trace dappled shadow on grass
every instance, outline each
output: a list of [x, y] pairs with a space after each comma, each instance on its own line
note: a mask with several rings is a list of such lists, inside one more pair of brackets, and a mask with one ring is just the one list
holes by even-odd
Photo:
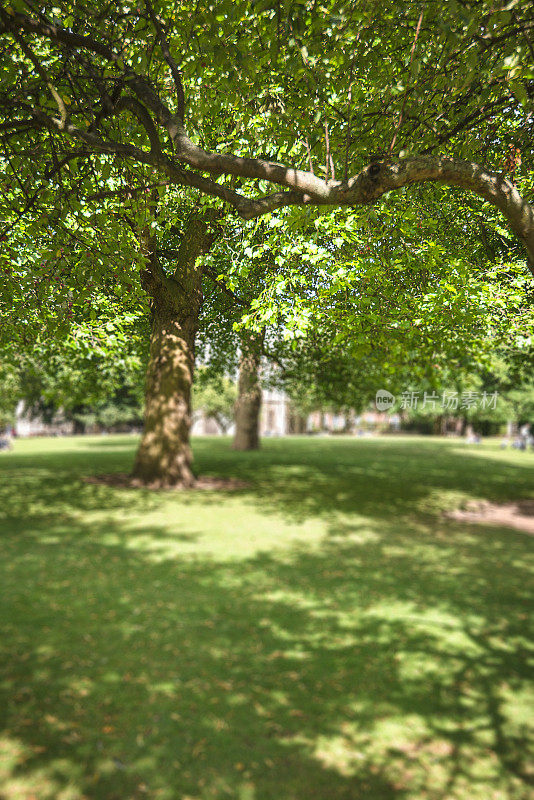
[[470, 449], [457, 440], [333, 439], [314, 439], [271, 440], [258, 453], [240, 453], [238, 458], [222, 441], [199, 441], [195, 444], [198, 470], [231, 475], [254, 482], [253, 501], [267, 513], [274, 511], [300, 523], [312, 517], [357, 514], [375, 520], [392, 520], [416, 515], [430, 517], [452, 506], [465, 496], [499, 502], [534, 498], [534, 459], [528, 453], [523, 460], [510, 463], [503, 459], [498, 450]]
[[477, 798], [490, 797], [527, 798], [528, 719], [522, 706], [528, 671], [525, 604], [530, 600], [526, 552], [519, 539], [510, 541], [493, 531], [482, 552], [477, 541], [468, 537], [430, 542], [422, 533], [403, 536], [393, 530], [355, 544], [327, 543], [316, 554], [300, 549], [264, 555], [236, 564], [178, 561], [152, 564], [138, 552], [102, 544], [111, 533], [126, 542], [128, 527], [85, 530], [80, 522], [75, 528], [58, 525], [35, 537], [26, 548], [15, 538], [7, 542], [3, 572], [4, 599], [7, 604], [3, 638], [4, 746], [13, 756], [0, 785], [9, 799], [9, 785], [25, 786], [38, 797], [57, 797], [71, 783], [71, 797], [196, 797], [319, 798], [341, 799], [418, 797]]
[[[384, 482], [380, 488], [394, 502], [392, 511], [365, 506], [377, 473], [350, 490], [338, 476], [338, 469], [361, 469], [358, 452], [315, 460], [306, 449], [304, 457], [308, 488], [317, 497], [297, 513], [328, 517], [327, 536], [312, 549], [304, 542], [233, 561], [175, 555], [158, 562], [151, 557], [171, 534], [167, 528], [90, 515], [103, 509], [117, 510], [121, 503], [141, 516], [163, 502], [162, 495], [83, 485], [72, 459], [66, 471], [42, 461], [14, 472], [0, 487], [4, 499], [0, 573], [3, 601], [0, 644], [0, 797], [60, 800], [146, 798], [241, 798], [245, 800], [391, 800], [431, 798], [442, 800], [527, 800], [532, 776], [528, 771], [531, 736], [527, 686], [533, 656], [526, 612], [533, 600], [529, 538], [506, 530], [483, 529], [483, 537], [470, 527], [424, 515], [409, 523], [398, 519], [440, 486], [457, 491], [461, 479], [420, 471], [420, 484], [398, 499]], [[291, 516], [290, 489], [283, 486], [278, 453], [270, 450], [248, 462], [265, 463], [254, 489], [241, 494], [245, 501], [255, 499], [267, 510]], [[200, 454], [207, 471], [242, 476], [243, 463], [222, 449]], [[403, 486], [402, 464], [385, 453], [381, 459], [397, 492]], [[303, 491], [300, 453], [285, 456], [285, 466], [295, 469], [295, 491]], [[194, 494], [174, 496], [177, 516], [184, 503], [222, 501]], [[200, 532], [181, 527], [171, 535], [194, 543]], [[499, 491], [501, 480], [495, 471], [485, 484], [488, 495]], [[516, 493], [528, 491], [523, 469], [516, 466]], [[92, 466], [110, 472], [107, 456]], [[343, 516], [335, 517], [341, 491]], [[273, 496], [267, 496], [269, 474]]]
[[2, 641], [3, 746], [15, 755], [0, 777], [0, 792], [10, 799], [9, 785], [25, 786], [39, 798], [56, 798], [71, 785], [69, 798], [180, 797], [333, 798], [337, 800], [414, 797], [472, 798], [528, 796], [528, 714], [525, 710], [529, 652], [525, 607], [530, 600], [527, 554], [519, 537], [511, 541], [493, 530], [482, 552], [477, 541], [462, 535], [454, 541], [431, 541], [421, 533], [407, 536], [389, 529], [380, 537], [355, 544], [328, 542], [315, 554], [299, 548], [235, 563], [174, 560], [154, 565], [139, 552], [101, 543], [112, 533], [127, 540], [128, 527], [85, 530], [79, 521], [74, 527], [56, 524], [24, 546], [16, 537], [7, 543], [2, 570], [5, 611]]
[[[233, 479], [251, 485], [241, 493], [266, 513], [277, 512], [296, 522], [337, 514], [356, 514], [375, 519], [390, 519], [416, 514], [430, 515], [454, 505], [455, 498], [466, 497], [498, 502], [534, 499], [534, 461], [530, 454], [518, 454], [521, 461], [507, 462], [497, 450], [470, 449], [456, 440], [414, 439], [311, 439], [307, 437], [267, 440], [259, 452], [238, 453], [230, 449], [230, 439], [221, 437], [202, 437], [194, 440], [195, 467], [198, 474]], [[109, 502], [116, 506], [134, 504], [140, 508], [155, 507], [161, 501], [148, 490], [135, 496], [132, 492], [88, 493], [81, 490], [81, 480], [86, 477], [129, 472], [137, 443], [136, 437], [117, 436], [106, 440], [78, 438], [79, 448], [64, 452], [20, 453], [16, 451], [0, 461], [0, 479], [7, 470], [16, 481], [18, 472], [23, 483], [28, 481], [30, 466], [34, 481], [39, 481], [46, 474], [49, 480], [47, 503], [54, 503], [54, 492], [61, 494], [63, 503], [74, 508], [102, 508]], [[6, 485], [4, 493], [0, 485], [0, 499], [5, 510], [18, 514], [18, 504], [24, 501], [19, 492], [9, 492]], [[208, 492], [200, 501], [206, 505], [218, 505], [218, 494]], [[181, 502], [197, 504], [200, 496], [196, 491], [184, 494]]]

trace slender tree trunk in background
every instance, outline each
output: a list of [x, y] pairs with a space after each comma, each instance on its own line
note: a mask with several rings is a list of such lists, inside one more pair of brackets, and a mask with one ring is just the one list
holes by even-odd
[[211, 216], [192, 216], [185, 229], [177, 256], [177, 266], [173, 277], [166, 276], [158, 261], [155, 242], [151, 237], [144, 240], [147, 250], [147, 268], [143, 274], [144, 287], [153, 299], [153, 313], [149, 360], [146, 382], [146, 398], [144, 428], [133, 470], [133, 477], [141, 483], [154, 488], [173, 487], [191, 488], [195, 482], [190, 444], [191, 411], [190, 400], [194, 368], [194, 347], [202, 298], [201, 291], [202, 268], [197, 262], [198, 258], [209, 250], [216, 235], [210, 227]]
[[82, 421], [75, 420], [73, 424], [73, 433], [76, 435], [81, 435], [85, 434], [86, 430], [86, 426], [85, 423], [81, 422]]
[[259, 427], [262, 394], [261, 389], [259, 372], [264, 333], [243, 333], [241, 340], [241, 351], [239, 367], [238, 396], [235, 406], [235, 422], [236, 426], [233, 444], [233, 450], [245, 451], [259, 449], [260, 444]]
[[290, 406], [289, 426], [289, 430], [290, 434], [297, 434], [297, 435], [306, 433], [306, 429], [307, 419], [304, 415]]

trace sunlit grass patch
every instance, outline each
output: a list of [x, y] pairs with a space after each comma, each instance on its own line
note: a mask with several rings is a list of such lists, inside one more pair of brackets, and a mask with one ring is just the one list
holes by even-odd
[[146, 798], [208, 800], [212, 798], [372, 800], [527, 800], [531, 789], [533, 699], [529, 688], [534, 654], [528, 628], [533, 592], [532, 538], [515, 530], [463, 524], [443, 518], [442, 509], [469, 499], [500, 501], [533, 498], [534, 455], [501, 451], [492, 444], [470, 450], [448, 441], [417, 439], [269, 440], [259, 454], [232, 453], [226, 440], [206, 439], [194, 443], [201, 472], [247, 480], [248, 488], [233, 492], [150, 493], [84, 483], [84, 475], [128, 470], [136, 444], [131, 436], [24, 441], [0, 458], [0, 626], [0, 797], [4, 800], [59, 800]]

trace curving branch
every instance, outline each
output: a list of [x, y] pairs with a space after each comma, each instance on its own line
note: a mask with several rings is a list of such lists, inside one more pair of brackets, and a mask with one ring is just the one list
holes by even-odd
[[[152, 146], [149, 153], [132, 145], [102, 139], [93, 132], [70, 123], [59, 103], [60, 119], [54, 119], [40, 110], [34, 110], [32, 125], [41, 126], [82, 141], [96, 152], [105, 152], [153, 166], [173, 183], [198, 189], [202, 193], [229, 203], [242, 218], [250, 219], [288, 205], [354, 205], [371, 204], [387, 193], [417, 183], [436, 182], [472, 191], [501, 211], [512, 230], [525, 246], [531, 270], [534, 276], [534, 206], [525, 200], [510, 181], [473, 162], [422, 155], [399, 160], [375, 161], [351, 178], [341, 181], [321, 179], [313, 173], [276, 162], [226, 153], [209, 152], [196, 145], [188, 136], [183, 126], [183, 107], [175, 114], [162, 102], [155, 87], [148, 78], [138, 75], [120, 61], [120, 54], [91, 36], [76, 34], [47, 22], [0, 8], [1, 27], [17, 38], [21, 30], [46, 38], [72, 52], [82, 48], [117, 64], [123, 75], [123, 84], [136, 96], [120, 100], [114, 110], [129, 107], [146, 130]], [[258, 198], [246, 197], [214, 179], [199, 173], [209, 173], [213, 176], [225, 175], [274, 184], [284, 190]], [[181, 88], [181, 78], [169, 50], [162, 28], [150, 4], [150, 0], [146, 0], [149, 13], [156, 28], [164, 56]], [[157, 133], [156, 124], [165, 128], [174, 146], [174, 154], [170, 156], [162, 152]], [[48, 77], [34, 64], [42, 79], [49, 85]]]
[[365, 203], [374, 202], [389, 191], [394, 191], [416, 183], [435, 182], [457, 187], [471, 191], [490, 203], [502, 213], [514, 233], [522, 242], [528, 254], [529, 266], [534, 276], [534, 206], [523, 198], [511, 181], [499, 174], [494, 173], [473, 162], [436, 157], [416, 156], [391, 163], [384, 162], [371, 165], [358, 175], [348, 181], [348, 197], [352, 195], [354, 203]]
[[161, 50], [165, 60], [170, 69], [176, 91], [177, 101], [177, 115], [183, 123], [185, 108], [185, 97], [181, 73], [174, 59], [171, 54], [169, 44], [160, 21], [155, 13], [150, 0], [145, 0], [145, 4], [149, 15], [156, 30], [158, 37]]
[[13, 35], [25, 56], [31, 61], [41, 78], [46, 84], [52, 96], [58, 107], [60, 116], [61, 130], [65, 128], [68, 118], [67, 108], [63, 99], [50, 80], [46, 71], [37, 57], [18, 32], [14, 30]]
[[[251, 202], [241, 215], [249, 219], [285, 205], [301, 204], [322, 205], [370, 205], [387, 193], [414, 184], [429, 182], [436, 182], [469, 190], [490, 203], [502, 213], [512, 230], [526, 248], [530, 269], [534, 276], [534, 206], [522, 197], [512, 182], [501, 175], [492, 172], [473, 162], [427, 156], [415, 156], [394, 162], [386, 161], [372, 163], [355, 176], [344, 182], [325, 182], [321, 196], [294, 198], [293, 192], [275, 193]], [[291, 179], [292, 170], [288, 169], [288, 175]], [[285, 185], [291, 185], [289, 179]]]
[[72, 138], [82, 141], [96, 152], [113, 154], [119, 157], [130, 159], [137, 162], [153, 166], [168, 177], [170, 183], [198, 189], [203, 194], [217, 198], [231, 205], [245, 218], [249, 205], [254, 202], [227, 187], [196, 173], [186, 169], [181, 165], [160, 152], [148, 152], [129, 144], [103, 139], [94, 133], [73, 124], [68, 124], [62, 129], [60, 120], [49, 116], [40, 110], [36, 110], [30, 127], [36, 128], [40, 127], [62, 133]]
[[513, 231], [523, 243], [527, 250], [531, 270], [534, 275], [534, 210], [532, 205], [524, 200], [510, 181], [473, 162], [428, 156], [413, 157], [394, 162], [388, 161], [374, 162], [348, 181], [323, 180], [312, 173], [278, 163], [226, 154], [206, 152], [191, 142], [182, 127], [173, 119], [168, 127], [175, 126], [174, 140], [176, 148], [176, 158], [197, 170], [263, 180], [286, 187], [290, 192], [276, 193], [259, 199], [243, 202], [240, 207], [233, 203], [241, 216], [248, 219], [287, 205], [353, 205], [373, 203], [386, 193], [414, 183], [437, 182], [470, 190], [489, 202], [502, 212]]
[[123, 110], [127, 110], [134, 114], [145, 130], [149, 139], [151, 147], [151, 154], [158, 159], [161, 155], [161, 147], [157, 131], [152, 119], [146, 108], [136, 99], [128, 96], [121, 96], [115, 105], [114, 109], [115, 113], [119, 113]]
[[40, 19], [36, 19], [20, 12], [8, 11], [0, 8], [0, 17], [6, 30], [13, 32], [21, 29], [28, 33], [45, 37], [59, 44], [65, 45], [70, 49], [85, 49], [101, 56], [108, 61], [117, 62], [121, 56], [103, 43], [89, 35], [76, 34], [54, 24], [47, 23]]
[[230, 174], [237, 177], [263, 180], [280, 185], [302, 194], [318, 202], [327, 201], [332, 186], [336, 185], [336, 181], [326, 181], [309, 172], [284, 165], [280, 163], [261, 159], [237, 156], [226, 153], [222, 154], [205, 151], [193, 143], [177, 120], [173, 119], [167, 125], [170, 134], [174, 141], [176, 158], [197, 170], [206, 171], [217, 174]]
[[[101, 139], [96, 135], [71, 124], [61, 127], [61, 121], [36, 112], [35, 117], [44, 125], [82, 141], [100, 152], [106, 152], [152, 165], [167, 175], [172, 183], [195, 188], [205, 194], [230, 203], [242, 218], [251, 219], [285, 206], [296, 205], [328, 205], [347, 206], [372, 204], [387, 193], [413, 184], [435, 182], [472, 191], [501, 211], [515, 235], [521, 240], [527, 251], [530, 268], [534, 276], [534, 206], [523, 198], [511, 181], [473, 162], [428, 156], [416, 156], [396, 161], [373, 162], [347, 181], [324, 181], [312, 174], [278, 164], [229, 155], [213, 154], [221, 173], [242, 175], [245, 161], [247, 177], [259, 179], [264, 178], [266, 164], [276, 168], [269, 181], [290, 187], [290, 191], [277, 192], [260, 198], [248, 198], [224, 185], [182, 167], [180, 153], [174, 158], [152, 150], [148, 153], [132, 145]], [[303, 191], [302, 186], [314, 188], [314, 193]], [[202, 168], [195, 158], [195, 166]]]

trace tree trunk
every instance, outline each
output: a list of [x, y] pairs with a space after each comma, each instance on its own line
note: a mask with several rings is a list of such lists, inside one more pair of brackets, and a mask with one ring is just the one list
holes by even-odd
[[239, 451], [257, 450], [260, 445], [259, 426], [262, 395], [259, 374], [263, 333], [245, 333], [241, 339], [241, 352], [239, 368], [238, 391], [238, 396], [235, 406], [235, 420], [236, 428], [232, 448]]
[[216, 236], [209, 224], [213, 218], [206, 214], [202, 217], [193, 215], [186, 226], [177, 255], [177, 266], [172, 277], [165, 275], [158, 261], [155, 242], [152, 238], [145, 238], [147, 267], [142, 276], [145, 288], [153, 299], [153, 311], [149, 361], [146, 380], [146, 394], [144, 428], [142, 438], [137, 452], [132, 475], [137, 481], [152, 488], [191, 487], [195, 484], [190, 443], [191, 411], [190, 399], [194, 368], [194, 347], [202, 298], [201, 291], [202, 270], [197, 257], [208, 251]]
[[156, 309], [153, 318], [149, 362], [146, 381], [146, 395], [145, 416], [143, 436], [138, 450], [134, 467], [133, 476], [144, 484], [159, 487], [181, 486], [190, 487], [194, 485], [195, 479], [192, 470], [192, 454], [189, 441], [191, 421], [190, 398], [194, 364], [194, 342], [197, 318], [194, 313], [189, 319], [181, 319], [165, 310]]
[[306, 433], [306, 426], [307, 420], [305, 416], [301, 413], [290, 406], [289, 429], [290, 434], [297, 434], [297, 435]]

